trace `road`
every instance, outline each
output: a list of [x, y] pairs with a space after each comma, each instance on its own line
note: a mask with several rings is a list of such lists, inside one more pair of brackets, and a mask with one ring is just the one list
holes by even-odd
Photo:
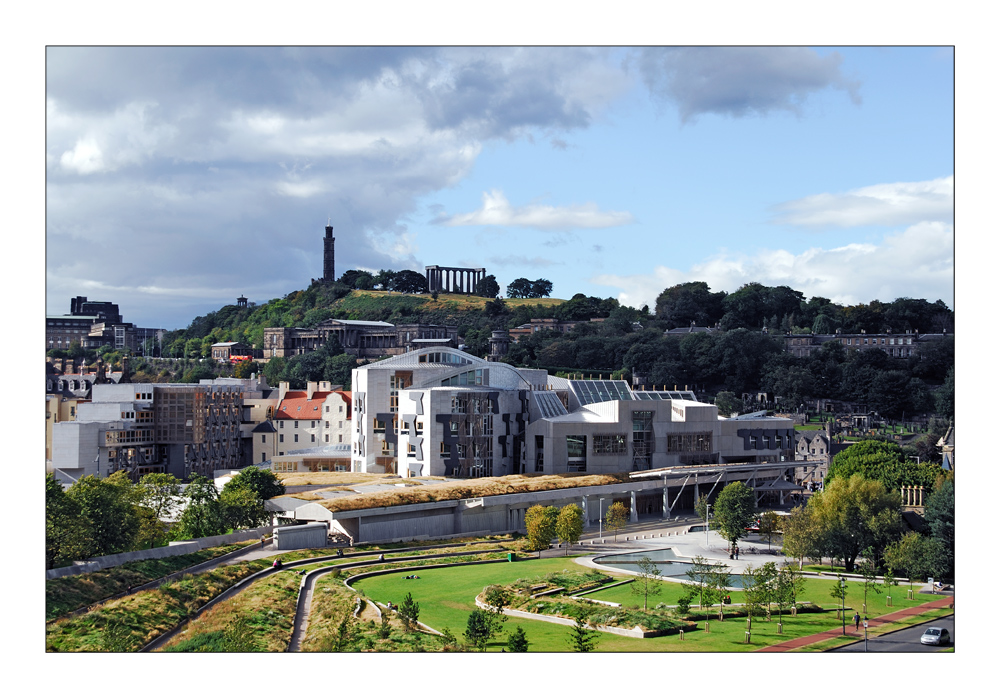
[[[941, 649], [937, 646], [920, 644], [919, 639], [926, 628], [932, 626], [946, 628], [954, 641], [955, 634], [954, 625], [954, 615], [937, 619], [902, 630], [886, 634], [876, 638], [869, 638], [867, 652], [935, 652]], [[865, 642], [861, 641], [848, 646], [832, 650], [830, 652], [865, 652]]]

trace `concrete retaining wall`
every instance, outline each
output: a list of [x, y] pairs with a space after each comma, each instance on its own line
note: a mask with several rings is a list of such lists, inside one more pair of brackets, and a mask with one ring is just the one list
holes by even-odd
[[93, 572], [131, 562], [152, 559], [159, 559], [196, 552], [203, 549], [257, 539], [264, 535], [270, 535], [272, 531], [271, 525], [259, 528], [240, 531], [228, 534], [172, 543], [168, 546], [98, 557], [66, 567], [47, 570], [45, 575], [47, 580]]

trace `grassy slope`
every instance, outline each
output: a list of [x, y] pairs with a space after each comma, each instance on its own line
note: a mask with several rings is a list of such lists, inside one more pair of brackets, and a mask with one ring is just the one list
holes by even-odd
[[173, 557], [133, 562], [96, 572], [46, 581], [46, 621], [51, 620], [88, 605], [126, 591], [129, 586], [139, 586], [172, 573], [217, 557], [242, 547], [240, 544], [212, 548]]

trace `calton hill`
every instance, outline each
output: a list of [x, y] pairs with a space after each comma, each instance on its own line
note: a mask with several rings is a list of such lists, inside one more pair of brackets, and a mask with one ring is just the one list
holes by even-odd
[[[844, 306], [786, 288], [749, 284], [732, 293], [713, 292], [701, 281], [664, 289], [651, 310], [578, 294], [567, 300], [551, 299], [547, 280], [517, 279], [502, 299], [495, 278], [484, 278], [477, 295], [427, 294], [416, 274], [349, 272], [335, 283], [318, 283], [268, 303], [224, 306], [167, 335], [160, 356], [129, 357], [133, 382], [193, 382], [222, 375], [262, 373], [271, 385], [327, 381], [349, 388], [356, 359], [333, 342], [304, 355], [226, 365], [211, 360], [211, 344], [233, 340], [260, 348], [265, 327], [312, 327], [329, 318], [454, 325], [467, 352], [485, 356], [493, 330], [511, 330], [538, 318], [577, 323], [571, 329], [525, 333], [501, 360], [566, 376], [636, 379], [648, 387], [687, 388], [726, 415], [763, 410], [794, 416], [798, 430], [829, 429], [838, 445], [821, 490], [782, 516], [755, 507], [739, 481], [719, 489], [667, 532], [692, 560], [690, 572], [661, 586], [659, 563], [641, 558], [637, 572], [594, 572], [563, 553], [581, 554], [583, 520], [575, 505], [531, 509], [527, 534], [424, 543], [347, 546], [347, 562], [329, 548], [277, 551], [258, 543], [231, 543], [185, 555], [128, 563], [47, 581], [47, 646], [50, 651], [474, 651], [747, 651], [845, 628], [843, 637], [809, 641], [813, 649], [853, 640], [839, 611], [865, 611], [887, 632], [909, 622], [883, 615], [912, 609], [915, 619], [949, 614], [920, 583], [927, 577], [954, 582], [954, 470], [942, 467], [941, 439], [951, 430], [954, 413], [954, 315], [944, 302], [908, 299]], [[171, 475], [87, 477], [65, 490], [47, 477], [46, 535], [47, 567], [267, 525], [266, 501], [301, 483], [302, 475], [281, 475], [250, 467], [220, 490], [203, 478], [181, 486]], [[353, 494], [336, 500], [338, 508], [384, 506], [454, 497], [465, 499], [572, 485], [571, 479], [524, 475], [402, 488], [383, 494]], [[831, 338], [805, 357], [788, 350], [789, 336], [834, 335], [875, 336], [889, 332], [921, 337], [904, 356]], [[630, 522], [625, 505], [610, 502], [600, 513], [606, 537], [627, 547]], [[323, 473], [323, 486], [338, 489], [391, 476], [361, 473]], [[122, 357], [108, 348], [89, 355], [76, 347], [49, 355], [119, 366]], [[767, 560], [750, 547], [740, 568], [724, 558], [749, 539], [786, 557]], [[903, 506], [899, 492], [910, 487], [924, 488], [921, 512]], [[863, 410], [870, 419], [862, 427], [837, 412]], [[687, 530], [698, 518], [711, 518], [710, 535]], [[239, 555], [237, 563], [203, 568], [222, 555]], [[166, 511], [181, 499], [185, 506], [179, 519]], [[221, 603], [214, 602], [227, 589], [239, 590]], [[308, 589], [312, 606], [295, 603]], [[609, 482], [628, 478], [621, 473], [601, 476]], [[566, 550], [549, 550], [556, 539]]]
[[[759, 409], [744, 397], [766, 395], [766, 407], [786, 413], [822, 411], [826, 404], [861, 407], [888, 422], [928, 424], [932, 414], [950, 420], [954, 413], [954, 312], [942, 301], [904, 298], [845, 306], [821, 297], [808, 298], [787, 286], [770, 287], [750, 282], [733, 293], [713, 292], [705, 282], [689, 282], [663, 290], [654, 307], [630, 308], [609, 297], [604, 299], [577, 294], [568, 300], [549, 298], [551, 282], [520, 278], [507, 283], [507, 298], [500, 298], [498, 281], [488, 275], [476, 289], [481, 295], [427, 294], [424, 278], [413, 271], [368, 273], [352, 269], [334, 283], [314, 282], [309, 288], [257, 305], [229, 305], [194, 319], [186, 329], [168, 332], [160, 347], [149, 347], [148, 355], [162, 353], [162, 358], [133, 357], [130, 368], [135, 382], [192, 382], [216, 376], [262, 372], [272, 386], [283, 380], [300, 389], [308, 381], [327, 380], [350, 389], [350, 371], [358, 362], [333, 342], [310, 354], [228, 366], [209, 361], [212, 343], [237, 341], [260, 350], [265, 327], [313, 327], [329, 318], [456, 326], [466, 352], [483, 357], [489, 350], [489, 337], [494, 330], [511, 330], [538, 318], [577, 323], [565, 333], [543, 329], [513, 341], [503, 361], [519, 367], [543, 368], [556, 375], [632, 379], [634, 374], [645, 386], [689, 387], [703, 400], [719, 404], [721, 413]], [[848, 347], [834, 338], [806, 356], [798, 356], [785, 344], [788, 336], [831, 335], [876, 335], [885, 333], [907, 333], [924, 340], [907, 347], [910, 355], [901, 357], [866, 344]], [[119, 368], [122, 356], [108, 347], [89, 353], [74, 346], [69, 351], [52, 350], [50, 357], [70, 356]]]

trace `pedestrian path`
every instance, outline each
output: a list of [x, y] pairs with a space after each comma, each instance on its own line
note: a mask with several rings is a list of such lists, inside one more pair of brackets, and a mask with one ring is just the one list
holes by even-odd
[[[869, 630], [879, 627], [888, 623], [898, 621], [915, 616], [927, 611], [940, 608], [953, 607], [954, 596], [942, 596], [941, 598], [916, 606], [897, 611], [869, 620]], [[756, 650], [758, 652], [781, 652], [796, 649], [826, 640], [843, 637], [842, 629], [833, 629], [825, 632], [793, 639]], [[857, 631], [848, 630], [846, 636], [863, 640], [865, 633], [864, 629]], [[852, 624], [849, 620], [848, 627]]]

